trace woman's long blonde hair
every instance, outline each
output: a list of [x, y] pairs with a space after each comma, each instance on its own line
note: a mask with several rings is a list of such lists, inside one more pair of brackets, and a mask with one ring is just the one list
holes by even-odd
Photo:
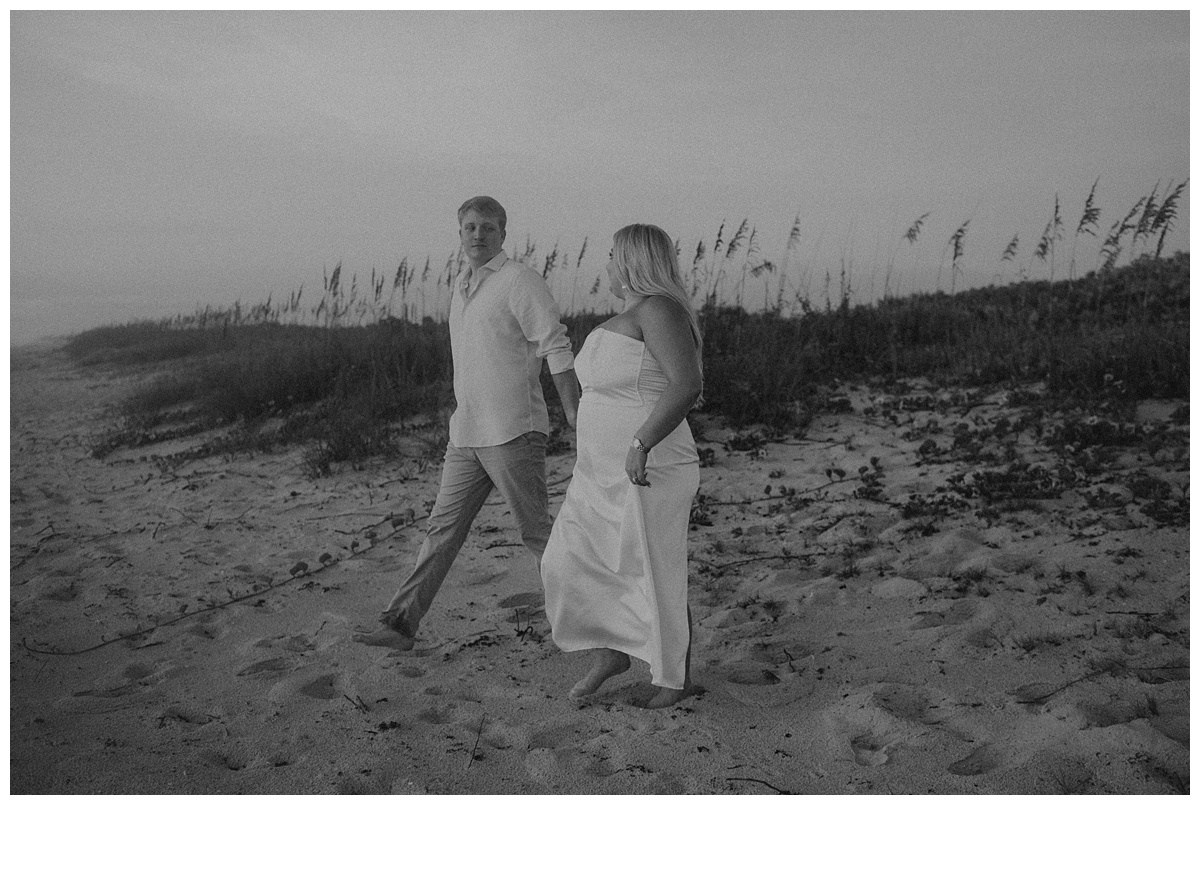
[[614, 233], [613, 258], [619, 280], [634, 294], [645, 297], [657, 295], [665, 297], [679, 304], [685, 309], [697, 350], [697, 357], [703, 378], [702, 335], [697, 314], [685, 289], [674, 244], [665, 231], [655, 225], [645, 224], [631, 224]]

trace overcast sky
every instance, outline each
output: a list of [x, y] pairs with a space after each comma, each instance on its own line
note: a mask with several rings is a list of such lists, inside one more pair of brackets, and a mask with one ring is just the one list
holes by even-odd
[[[10, 20], [12, 341], [242, 301], [243, 306], [321, 287], [323, 270], [343, 261], [345, 273], [393, 275], [401, 259], [443, 266], [457, 246], [456, 208], [470, 195], [491, 194], [507, 207], [509, 253], [534, 240], [540, 260], [556, 242], [573, 263], [557, 284], [570, 288], [582, 239], [590, 237], [579, 285], [589, 288], [607, 254], [613, 230], [633, 221], [656, 222], [677, 239], [688, 264], [698, 243], [749, 218], [762, 258], [779, 264], [795, 218], [802, 234], [789, 259], [789, 273], [819, 279], [849, 264], [858, 301], [881, 293], [887, 266], [906, 288], [951, 287], [947, 241], [968, 220], [958, 288], [1052, 271], [1032, 254], [1059, 197], [1065, 230], [1053, 272], [1064, 277], [1083, 203], [1096, 179], [1100, 237], [1078, 243], [1077, 272], [1096, 269], [1099, 240], [1139, 197], [1189, 177], [1189, 12], [947, 12], [401, 13], [13, 12]], [[1190, 193], [1185, 190], [1167, 252], [1188, 248]], [[903, 240], [905, 229], [929, 212], [916, 245]], [[1016, 261], [998, 261], [1014, 234], [1020, 237]]]

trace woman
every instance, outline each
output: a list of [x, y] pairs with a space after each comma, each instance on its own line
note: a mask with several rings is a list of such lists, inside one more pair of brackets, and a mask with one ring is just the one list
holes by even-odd
[[687, 602], [687, 536], [691, 503], [699, 485], [699, 459], [685, 416], [698, 400], [702, 391], [701, 336], [696, 316], [684, 289], [673, 243], [661, 228], [637, 223], [617, 231], [607, 269], [610, 290], [623, 304], [622, 311], [590, 333], [574, 362], [583, 391], [577, 415], [577, 462], [542, 561], [547, 613], [555, 642], [565, 651], [596, 649], [592, 669], [569, 693], [573, 699], [594, 693], [607, 678], [629, 669], [631, 655], [650, 663], [652, 684], [659, 689], [645, 705], [657, 709], [675, 704], [689, 692], [690, 624]]

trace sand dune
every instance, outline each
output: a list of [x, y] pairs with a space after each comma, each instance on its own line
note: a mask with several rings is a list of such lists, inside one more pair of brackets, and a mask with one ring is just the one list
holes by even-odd
[[[559, 652], [550, 640], [533, 566], [499, 497], [488, 503], [410, 653], [367, 648], [349, 639], [377, 613], [413, 560], [439, 471], [415, 455], [306, 480], [300, 451], [176, 460], [195, 437], [92, 457], [91, 446], [137, 375], [77, 369], [51, 348], [14, 350], [11, 387], [11, 788], [14, 793], [627, 793], [752, 794], [1175, 793], [1190, 790], [1189, 477], [1187, 404], [1148, 402], [1126, 426], [1061, 410], [1037, 390], [941, 390], [919, 381], [889, 388], [846, 387], [800, 439], [731, 430], [703, 415], [696, 421], [705, 463], [691, 540], [695, 694], [672, 710], [643, 711], [649, 668], [637, 663], [584, 705], [565, 699], [587, 662]], [[552, 503], [560, 503], [573, 455], [551, 458]]]

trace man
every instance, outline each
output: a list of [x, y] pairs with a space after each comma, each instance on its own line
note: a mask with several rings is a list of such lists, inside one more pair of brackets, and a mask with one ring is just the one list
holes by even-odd
[[452, 415], [441, 483], [415, 566], [380, 617], [381, 628], [353, 638], [368, 645], [411, 650], [420, 623], [463, 544], [472, 523], [493, 488], [498, 488], [514, 513], [523, 541], [540, 563], [552, 526], [547, 505], [544, 457], [550, 424], [540, 382], [542, 360], [547, 362], [569, 424], [574, 428], [580, 395], [570, 342], [546, 283], [535, 271], [507, 257], [503, 250], [507, 213], [496, 200], [481, 195], [465, 202], [458, 212], [461, 244], [469, 264], [454, 282], [449, 316], [456, 409]]

